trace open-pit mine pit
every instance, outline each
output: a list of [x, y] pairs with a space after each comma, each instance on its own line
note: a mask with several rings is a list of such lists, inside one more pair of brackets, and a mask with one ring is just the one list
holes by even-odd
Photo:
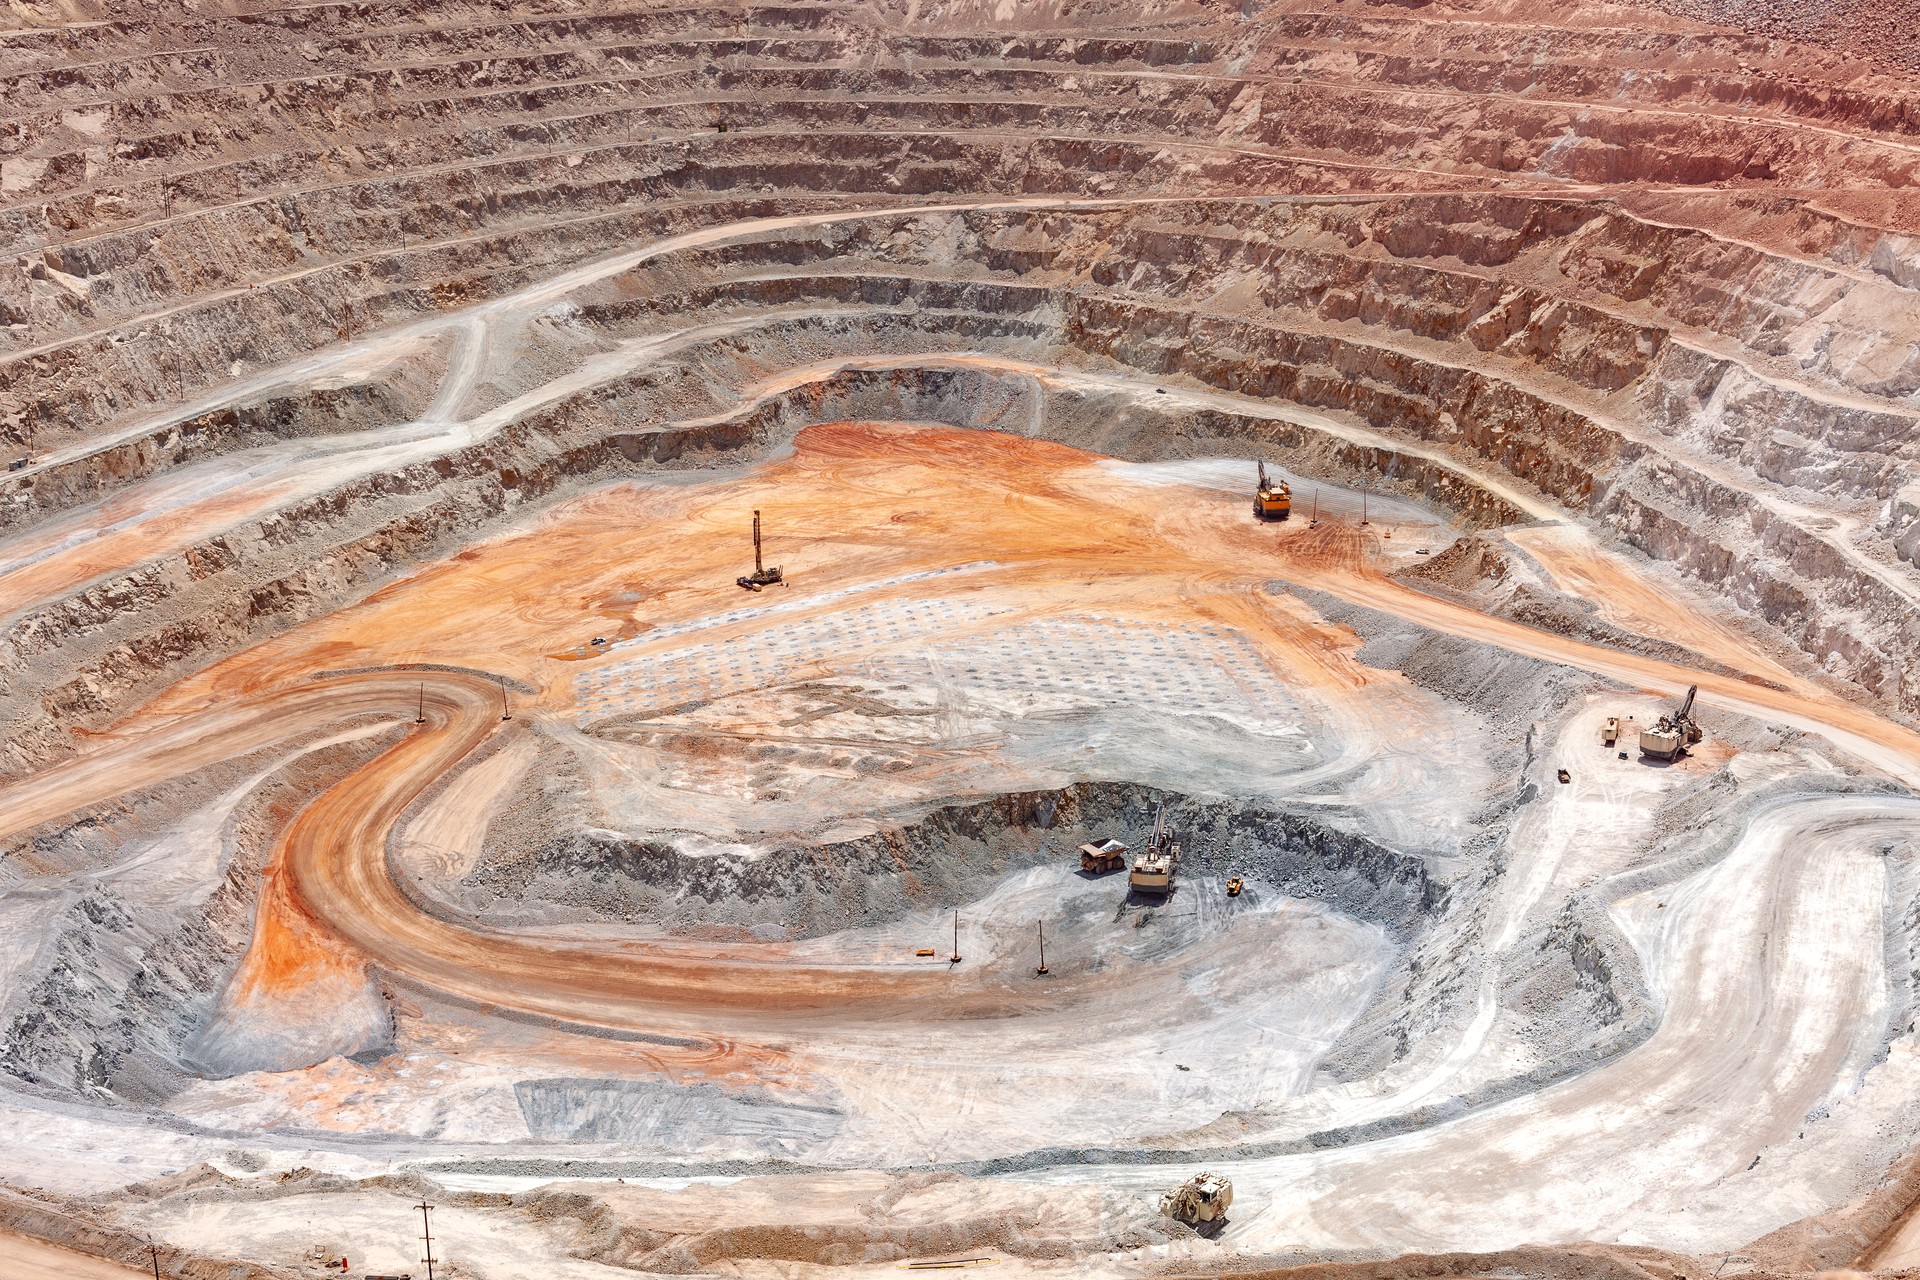
[[[0, 17], [0, 1202], [0, 1278], [412, 1276], [529, 1280], [699, 1274], [790, 1280], [964, 1266], [1066, 1276], [1557, 1277], [1664, 1280], [1920, 1269], [1920, 14], [1901, 0], [1213, 0], [744, 4], [564, 0], [130, 6], [17, 0]], [[1207, 1171], [1232, 1184], [1224, 1217], [1180, 1221], [1162, 1198]]]

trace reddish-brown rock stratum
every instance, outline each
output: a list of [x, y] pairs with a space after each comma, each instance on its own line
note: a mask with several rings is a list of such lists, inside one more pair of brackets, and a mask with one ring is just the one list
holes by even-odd
[[1910, 0], [1838, 0], [1817, 4], [1793, 4], [1770, 0], [1657, 0], [1661, 9], [1688, 19], [1734, 28], [1773, 41], [1805, 42], [1826, 47], [1852, 58], [1864, 58], [1892, 70], [1910, 73], [1920, 69], [1920, 8]]
[[[1434, 1253], [1448, 1274], [1509, 1268], [1698, 1275], [1908, 1262], [1912, 1100], [1920, 623], [1920, 13], [1910, 1], [1194, 2], [99, 4], [16, 1], [0, 19], [0, 439], [0, 937], [0, 1109], [44, 1158], [0, 1226], [116, 1255], [151, 1229], [191, 1268], [223, 1255], [282, 1270], [354, 1253], [396, 1197], [438, 1196], [470, 1240], [501, 1232], [504, 1274], [700, 1271], [748, 1258], [831, 1267], [988, 1249], [1009, 1265], [1147, 1271]], [[1129, 916], [1047, 859], [1061, 833], [1139, 832], [1164, 798], [1190, 833], [1194, 889], [1244, 871], [1249, 895]], [[1596, 753], [1581, 727], [1602, 709], [1646, 717], [1691, 683], [1712, 703], [1713, 740], [1670, 770]], [[1237, 1170], [1233, 1263], [1150, 1212], [1159, 1191], [1202, 1162]], [[760, 507], [795, 588], [739, 593], [742, 517]], [[1292, 478], [1297, 521], [1252, 527], [1241, 492], [1256, 455]], [[963, 965], [895, 972], [955, 906], [978, 924]], [[1041, 918], [1066, 960], [1040, 985], [1021, 947]], [[286, 1243], [287, 1198], [344, 1232]]]
[[[637, 245], [793, 211], [872, 211], [835, 231], [756, 232], [738, 249], [778, 260], [782, 284], [708, 254], [695, 307], [725, 305], [745, 333], [817, 326], [791, 292], [849, 276], [898, 298], [950, 281], [949, 306], [874, 336], [880, 347], [1003, 345], [1008, 324], [1061, 359], [1246, 386], [1248, 360], [1216, 361], [1199, 338], [1207, 325], [1237, 324], [1241, 351], [1299, 385], [1262, 387], [1525, 475], [1747, 605], [1843, 675], [1909, 707], [1907, 640], [1847, 638], [1833, 622], [1898, 617], [1918, 530], [1896, 478], [1913, 418], [1919, 90], [1870, 61], [1626, 8], [1405, 7], [1330, 5], [1069, 7], [1008, 15], [986, 6], [884, 7], [334, 6], [142, 15], [17, 11], [0, 51], [8, 86], [0, 168], [1, 429], [37, 461], [7, 495], [12, 520], [107, 494], [119, 482], [255, 440], [341, 433], [358, 417], [405, 421], [407, 371], [445, 354], [450, 328], [419, 327]], [[840, 236], [865, 245], [896, 211], [1010, 199], [1103, 205], [1001, 212], [983, 241], [899, 275], [888, 254], [841, 255]], [[70, 600], [49, 600], [35, 633], [86, 628], [117, 685], [145, 667]], [[1588, 439], [1611, 479], [1594, 487], [1590, 462], [1535, 471], [1525, 434], [1551, 419], [1549, 453]], [[225, 598], [277, 595], [278, 566], [229, 564], [215, 552]], [[1119, 351], [1100, 333], [1144, 305], [1172, 345]], [[610, 379], [644, 420], [682, 415], [686, 388], [645, 390]], [[665, 253], [616, 289], [683, 287], [695, 258]], [[370, 352], [302, 384], [301, 363], [352, 344]], [[381, 499], [402, 523], [445, 477]], [[392, 332], [419, 333], [417, 360], [381, 365]]]

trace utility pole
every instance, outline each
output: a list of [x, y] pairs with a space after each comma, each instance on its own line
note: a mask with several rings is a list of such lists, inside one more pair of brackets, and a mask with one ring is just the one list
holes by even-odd
[[959, 914], [956, 908], [954, 916], [953, 949], [950, 958], [950, 965], [956, 965], [961, 962], [962, 958], [958, 950], [958, 938]]
[[419, 701], [417, 714], [415, 724], [425, 724], [424, 709], [424, 682], [421, 682], [419, 689]]
[[1314, 528], [1318, 526], [1317, 509], [1317, 501], [1318, 495], [1316, 487], [1313, 494], [1313, 504], [1309, 528]]
[[1044, 943], [1044, 922], [1036, 922], [1039, 940], [1039, 964], [1036, 970], [1036, 976], [1043, 976], [1048, 974], [1049, 970], [1045, 960]]
[[508, 721], [512, 719], [508, 697], [506, 679], [503, 675], [500, 682], [502, 701], [502, 721]]
[[1369, 524], [1367, 513], [1367, 504], [1370, 485], [1370, 480], [1363, 480], [1363, 503], [1362, 518], [1360, 523], [1363, 527]]
[[153, 1274], [156, 1280], [162, 1280], [158, 1260], [157, 1247], [150, 1238], [147, 1242]]
[[433, 1206], [423, 1201], [415, 1207], [422, 1211], [423, 1225], [423, 1239], [425, 1243], [425, 1256], [422, 1260], [428, 1269], [428, 1280], [433, 1280], [434, 1275], [433, 1268], [435, 1260], [433, 1256], [429, 1214]]

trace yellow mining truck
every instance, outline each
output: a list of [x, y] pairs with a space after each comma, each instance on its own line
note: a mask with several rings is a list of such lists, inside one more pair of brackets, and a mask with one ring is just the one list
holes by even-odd
[[1257, 463], [1258, 475], [1254, 512], [1257, 518], [1264, 521], [1289, 519], [1291, 506], [1290, 488], [1285, 482], [1269, 480], [1263, 463]]
[[1195, 1226], [1224, 1218], [1234, 1196], [1230, 1179], [1205, 1171], [1164, 1196], [1161, 1202], [1161, 1213], [1191, 1226]]
[[1104, 874], [1121, 869], [1125, 865], [1129, 849], [1127, 845], [1115, 839], [1105, 839], [1094, 843], [1083, 844], [1079, 849], [1082, 871], [1094, 874]]

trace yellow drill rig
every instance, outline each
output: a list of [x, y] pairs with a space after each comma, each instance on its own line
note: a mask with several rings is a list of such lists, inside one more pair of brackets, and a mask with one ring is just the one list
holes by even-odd
[[745, 589], [756, 592], [761, 591], [766, 586], [783, 582], [782, 569], [777, 566], [767, 567], [762, 564], [761, 512], [756, 509], [753, 514], [753, 534], [755, 561], [755, 568], [753, 574], [736, 578], [737, 585]]
[[1291, 507], [1290, 486], [1282, 481], [1270, 481], [1262, 461], [1258, 465], [1258, 478], [1254, 509], [1257, 518], [1264, 521], [1289, 519]]

